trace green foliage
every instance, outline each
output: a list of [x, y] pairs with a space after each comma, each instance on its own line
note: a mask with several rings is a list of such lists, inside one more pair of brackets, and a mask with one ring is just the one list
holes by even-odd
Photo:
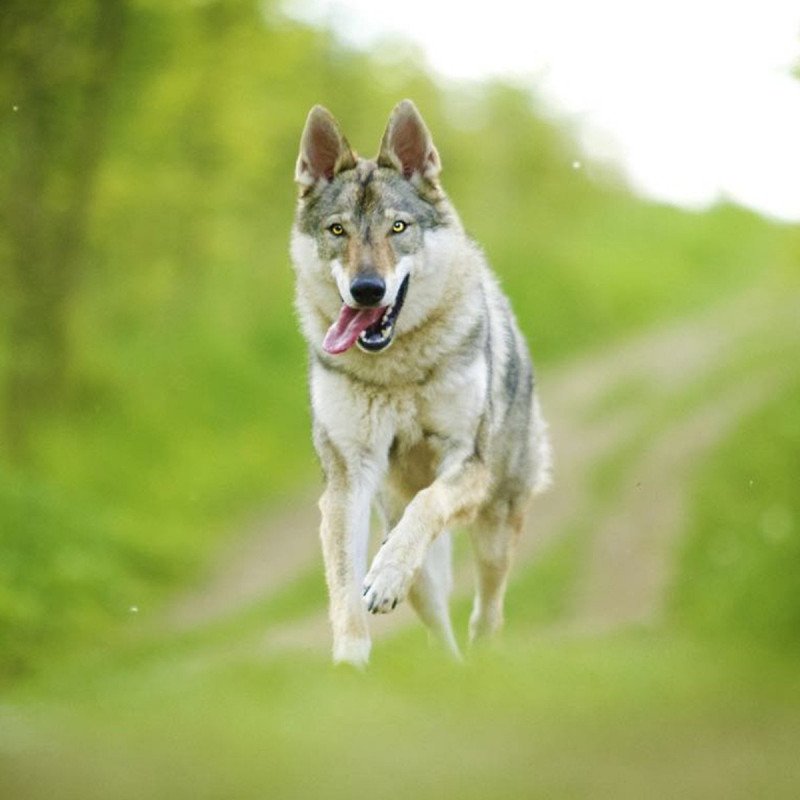
[[88, 636], [136, 612], [140, 603], [146, 606], [152, 584], [167, 577], [163, 573], [167, 563], [142, 545], [136, 547], [114, 535], [115, 525], [96, 504], [81, 506], [71, 497], [51, 487], [11, 479], [5, 474], [0, 485], [0, 528], [3, 532], [3, 557], [0, 561], [0, 645], [3, 672], [13, 676], [27, 669], [32, 651], [63, 655], [77, 637]]
[[710, 637], [751, 640], [774, 646], [797, 649], [800, 626], [800, 510], [798, 479], [800, 475], [800, 385], [794, 385], [745, 422], [699, 470], [687, 542], [682, 554], [678, 583], [674, 590], [672, 614], [676, 623]]

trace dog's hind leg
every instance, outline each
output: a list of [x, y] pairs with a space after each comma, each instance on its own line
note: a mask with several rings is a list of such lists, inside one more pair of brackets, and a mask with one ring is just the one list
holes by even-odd
[[452, 589], [451, 538], [449, 531], [443, 531], [430, 545], [424, 561], [417, 574], [409, 592], [409, 601], [420, 618], [437, 640], [456, 658], [460, 658], [460, 653], [451, 623], [449, 605], [449, 596]]
[[524, 515], [512, 506], [504, 504], [501, 508], [491, 507], [479, 517], [470, 532], [476, 563], [476, 592], [469, 624], [470, 642], [490, 637], [502, 627], [504, 619], [504, 599], [514, 551], [523, 526]]

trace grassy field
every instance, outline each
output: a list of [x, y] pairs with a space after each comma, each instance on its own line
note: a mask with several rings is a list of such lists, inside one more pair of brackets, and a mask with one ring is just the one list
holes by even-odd
[[225, 652], [210, 660], [158, 650], [118, 658], [112, 668], [75, 665], [30, 695], [19, 693], [3, 707], [0, 783], [4, 796], [19, 798], [176, 798], [351, 797], [366, 790], [390, 797], [569, 797], [794, 797], [800, 774], [795, 752], [800, 730], [800, 690], [796, 660], [740, 646], [715, 647], [671, 634], [640, 632], [576, 640], [547, 638], [516, 624], [501, 648], [473, 656], [464, 666], [448, 664], [413, 636], [378, 651], [368, 675], [330, 669], [325, 659], [296, 654], [261, 660]]
[[679, 578], [670, 605], [675, 622], [701, 636], [738, 638], [800, 654], [800, 576], [795, 568], [800, 558], [800, 494], [800, 386], [795, 377], [786, 388], [742, 424], [741, 428], [706, 461], [693, 496], [692, 520], [681, 555]]

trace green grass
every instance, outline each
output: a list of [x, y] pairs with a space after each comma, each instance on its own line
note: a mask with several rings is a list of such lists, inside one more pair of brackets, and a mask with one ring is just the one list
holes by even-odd
[[127, 669], [76, 672], [53, 681], [45, 712], [40, 691], [32, 704], [19, 694], [6, 704], [0, 742], [0, 793], [23, 800], [43, 798], [172, 798], [355, 797], [367, 792], [386, 797], [512, 798], [517, 797], [792, 797], [800, 774], [794, 746], [800, 727], [800, 686], [795, 665], [734, 649], [723, 652], [680, 639], [634, 634], [598, 640], [547, 641], [519, 631], [501, 648], [475, 656], [464, 666], [452, 665], [410, 639], [380, 646], [368, 675], [333, 669], [316, 658], [290, 655], [269, 661], [235, 655], [220, 663], [181, 662], [155, 654]]
[[533, 624], [544, 627], [564, 618], [571, 609], [571, 602], [590, 537], [590, 525], [585, 522], [573, 524], [570, 529], [560, 532], [556, 541], [547, 547], [541, 555], [530, 566], [520, 565], [512, 576], [506, 603], [508, 623], [512, 630], [519, 624]]
[[676, 624], [707, 636], [753, 641], [798, 651], [800, 626], [800, 510], [800, 384], [796, 380], [757, 413], [752, 415], [699, 469], [697, 487], [693, 498], [692, 519], [681, 557], [679, 575], [672, 601], [672, 613]]

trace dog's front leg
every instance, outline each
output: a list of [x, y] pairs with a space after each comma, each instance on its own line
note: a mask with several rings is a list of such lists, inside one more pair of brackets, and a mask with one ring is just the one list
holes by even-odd
[[458, 460], [447, 469], [429, 486], [418, 493], [407, 507], [401, 519], [377, 554], [365, 579], [363, 593], [367, 609], [372, 613], [386, 613], [394, 609], [399, 602], [405, 598], [430, 544], [439, 533], [455, 524], [466, 523], [472, 519], [487, 495], [489, 473], [484, 463], [474, 456]]
[[329, 461], [326, 470], [327, 485], [319, 503], [321, 514], [320, 534], [329, 596], [329, 610], [333, 635], [333, 662], [362, 666], [367, 663], [370, 651], [370, 642], [366, 611], [361, 600], [360, 587], [365, 573], [370, 521], [370, 511], [374, 488], [363, 471], [350, 470], [342, 463], [335, 464]]

